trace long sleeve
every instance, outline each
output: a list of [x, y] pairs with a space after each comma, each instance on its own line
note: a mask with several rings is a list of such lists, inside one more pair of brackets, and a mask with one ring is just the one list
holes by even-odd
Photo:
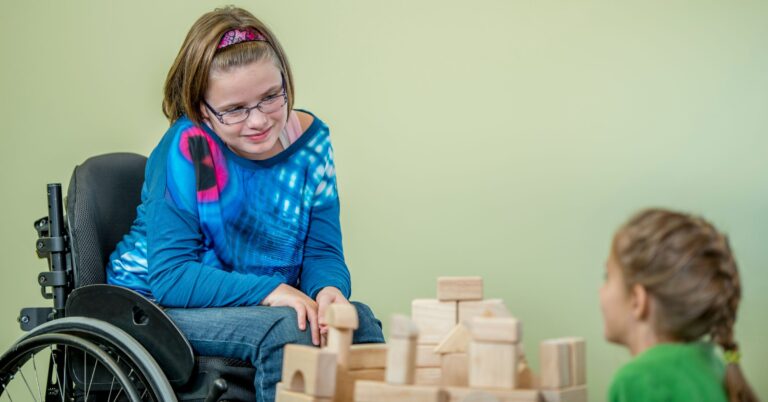
[[308, 233], [304, 251], [304, 261], [300, 278], [300, 286], [302, 291], [314, 299], [318, 293], [323, 287], [332, 286], [338, 288], [347, 299], [351, 294], [351, 281], [349, 271], [344, 260], [340, 222], [339, 217], [340, 211], [333, 156], [333, 150], [329, 144], [325, 161], [321, 174], [321, 179], [317, 187], [309, 222]]

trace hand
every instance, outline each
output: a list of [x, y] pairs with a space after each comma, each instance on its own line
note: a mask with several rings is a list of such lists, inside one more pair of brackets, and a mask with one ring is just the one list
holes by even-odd
[[302, 331], [306, 330], [306, 323], [309, 322], [313, 345], [320, 345], [320, 336], [318, 318], [318, 304], [304, 293], [289, 285], [281, 284], [271, 292], [261, 303], [263, 305], [276, 307], [277, 306], [286, 306], [291, 307], [296, 310], [298, 322], [298, 328]]
[[349, 302], [338, 288], [329, 286], [324, 288], [317, 293], [316, 300], [318, 307], [320, 335], [325, 335], [328, 331], [328, 327], [325, 320], [325, 313], [328, 306], [333, 303], [342, 303], [349, 304]]

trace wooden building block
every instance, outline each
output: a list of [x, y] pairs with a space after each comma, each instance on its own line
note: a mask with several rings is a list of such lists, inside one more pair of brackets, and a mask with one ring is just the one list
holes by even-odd
[[391, 384], [396, 384], [400, 385], [407, 384], [414, 384], [415, 378], [416, 347], [417, 347], [416, 339], [412, 338], [392, 338], [389, 343], [389, 348], [387, 356], [386, 373], [386, 381]]
[[572, 337], [573, 338], [565, 338], [569, 344], [570, 358], [570, 381], [572, 386], [586, 385], [586, 343], [584, 339]]
[[326, 350], [304, 345], [289, 344], [284, 347], [284, 355], [282, 375], [282, 381], [287, 391], [302, 393], [321, 398], [332, 398], [334, 394], [336, 381], [336, 354]]
[[354, 399], [355, 402], [448, 402], [448, 393], [439, 387], [430, 386], [404, 385], [395, 385], [379, 382], [362, 380], [356, 382], [355, 386]]
[[337, 364], [344, 366], [348, 366], [351, 344], [352, 346], [353, 333], [353, 329], [330, 327], [327, 334], [327, 340], [325, 348], [329, 351], [336, 354], [337, 358]]
[[541, 396], [538, 390], [514, 390], [484, 389], [480, 390], [472, 388], [460, 387], [446, 387], [445, 389], [449, 395], [450, 402], [477, 402], [492, 401], [492, 398], [499, 402], [541, 402]]
[[512, 317], [475, 317], [470, 322], [469, 329], [473, 340], [489, 342], [517, 343], [522, 341], [522, 324], [516, 319]]
[[517, 387], [517, 377], [516, 373], [517, 363], [516, 344], [508, 343], [494, 343], [471, 340], [469, 350], [469, 386], [473, 388], [490, 388], [513, 389]]
[[416, 368], [429, 367], [440, 367], [441, 363], [440, 354], [436, 353], [435, 352], [436, 345], [432, 344], [419, 344], [417, 347]]
[[578, 386], [569, 388], [557, 390], [541, 390], [542, 398], [543, 402], [587, 402], [588, 400], [587, 390], [586, 386]]
[[467, 353], [450, 353], [442, 355], [441, 367], [442, 369], [441, 386], [467, 387], [469, 384], [468, 373], [469, 365], [469, 358]]
[[380, 369], [371, 369], [351, 370], [347, 373], [355, 380], [364, 380], [381, 381], [385, 381], [385, 374], [386, 370], [382, 368]]
[[415, 370], [415, 385], [430, 385], [437, 386], [441, 385], [441, 381], [442, 371], [441, 367], [417, 367]]
[[358, 344], [351, 346], [349, 354], [348, 367], [350, 370], [371, 369], [384, 369], [386, 366], [388, 346], [385, 344]]
[[390, 338], [417, 338], [419, 335], [419, 329], [416, 322], [407, 316], [399, 314], [395, 314], [391, 316], [390, 325], [390, 332], [389, 334]]
[[466, 353], [468, 350], [469, 341], [471, 340], [471, 334], [466, 324], [459, 322], [434, 349], [435, 353], [439, 354], [452, 353]]
[[359, 324], [358, 320], [357, 311], [354, 305], [350, 304], [334, 303], [328, 306], [325, 312], [325, 321], [328, 326], [334, 328], [353, 329], [357, 329]]
[[541, 342], [539, 359], [540, 369], [540, 386], [544, 389], [557, 389], [571, 386], [570, 375], [570, 355], [569, 344], [560, 339], [554, 339]]
[[330, 398], [320, 398], [302, 393], [289, 391], [278, 387], [276, 394], [276, 398], [275, 402], [330, 402], [333, 400]]
[[483, 300], [483, 281], [482, 277], [476, 276], [470, 277], [439, 277], [437, 285], [437, 296], [438, 300], [444, 301]]
[[418, 328], [419, 332], [419, 343], [424, 344], [438, 344], [453, 328], [457, 322], [457, 302], [453, 301], [441, 301], [433, 299], [416, 299], [412, 301], [412, 319]]
[[512, 315], [509, 311], [504, 303], [501, 299], [486, 299], [488, 300], [472, 301], [462, 301], [458, 302], [458, 315], [457, 322], [465, 322], [477, 317], [483, 316], [504, 317], [511, 317]]

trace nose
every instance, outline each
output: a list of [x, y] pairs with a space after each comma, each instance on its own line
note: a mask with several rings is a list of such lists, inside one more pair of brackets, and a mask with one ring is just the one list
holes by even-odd
[[264, 128], [267, 124], [268, 120], [267, 115], [256, 108], [251, 109], [247, 118], [246, 123], [247, 127], [252, 129], [257, 130]]

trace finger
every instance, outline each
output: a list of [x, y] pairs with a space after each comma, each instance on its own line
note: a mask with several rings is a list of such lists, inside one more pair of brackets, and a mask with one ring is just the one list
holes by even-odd
[[318, 322], [317, 311], [311, 307], [308, 306], [306, 310], [307, 310], [307, 317], [309, 321], [313, 345], [320, 345], [320, 336]]
[[327, 307], [329, 303], [325, 298], [321, 298], [321, 299], [317, 301], [318, 309], [318, 324], [322, 326], [326, 324], [325, 314], [326, 314]]
[[306, 328], [307, 314], [306, 307], [302, 302], [296, 302], [294, 306], [293, 306], [297, 313], [298, 328], [303, 332]]

